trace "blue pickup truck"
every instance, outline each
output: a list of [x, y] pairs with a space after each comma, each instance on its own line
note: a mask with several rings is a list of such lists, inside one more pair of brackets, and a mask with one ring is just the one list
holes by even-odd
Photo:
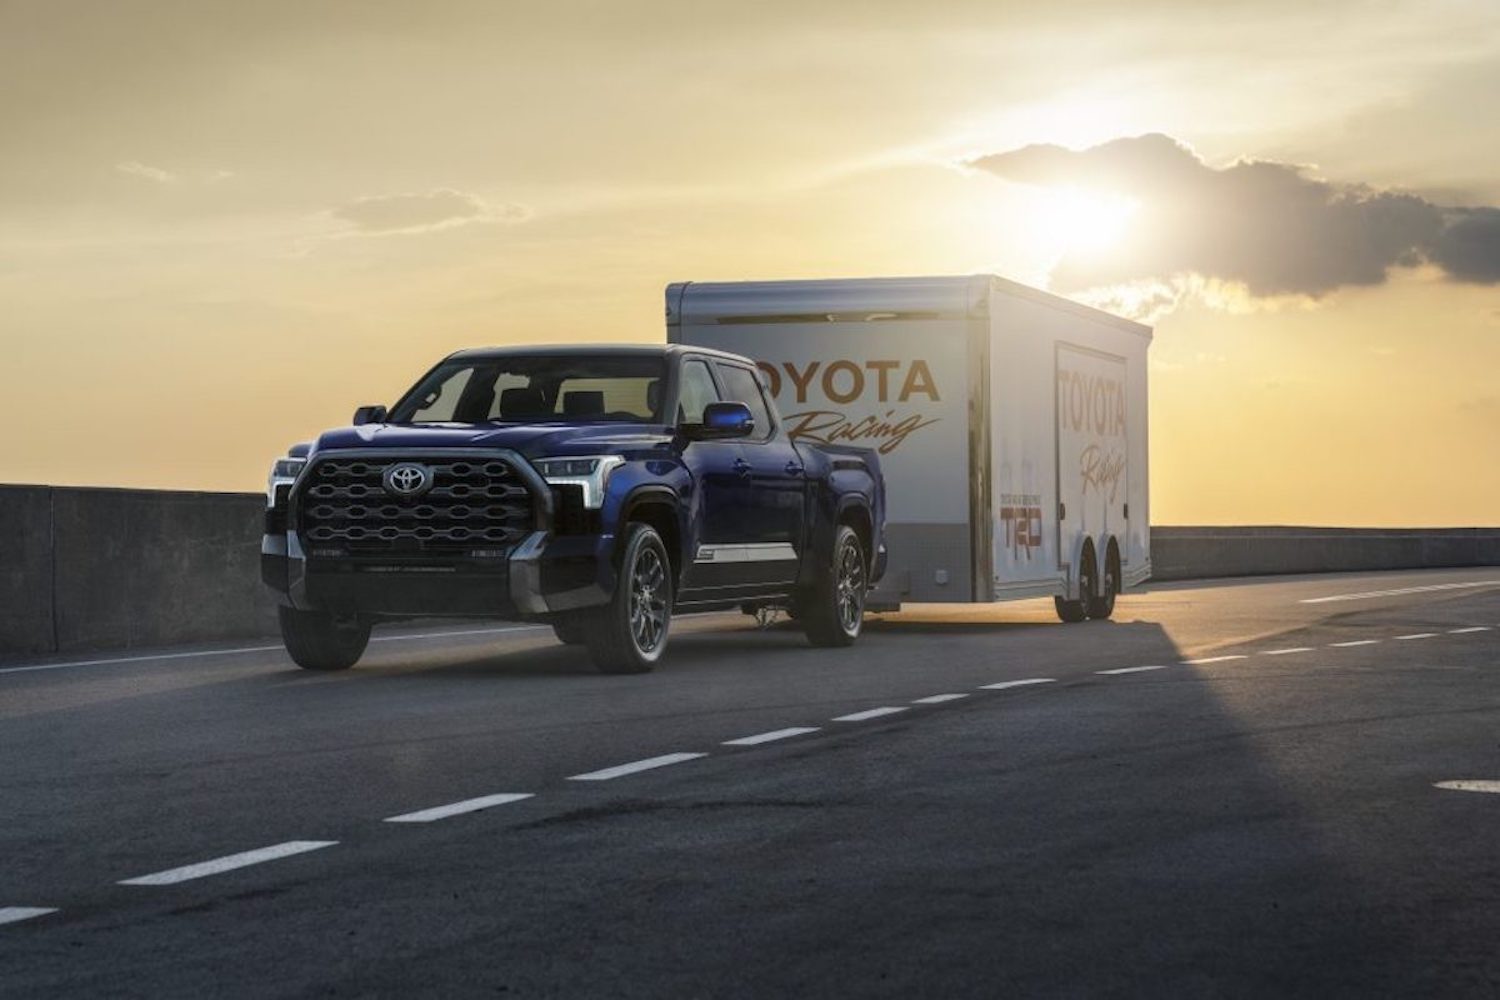
[[615, 674], [650, 671], [664, 652], [674, 611], [786, 609], [815, 645], [846, 646], [860, 633], [866, 595], [885, 570], [884, 485], [874, 452], [791, 441], [751, 360], [694, 346], [608, 346], [466, 349], [443, 359], [392, 407], [360, 407], [350, 427], [325, 432], [314, 444], [295, 446], [271, 470], [261, 576], [280, 596], [280, 626], [290, 657], [307, 670], [341, 670], [359, 661], [374, 623], [423, 616], [464, 616], [547, 623], [563, 643], [586, 645], [598, 669]]

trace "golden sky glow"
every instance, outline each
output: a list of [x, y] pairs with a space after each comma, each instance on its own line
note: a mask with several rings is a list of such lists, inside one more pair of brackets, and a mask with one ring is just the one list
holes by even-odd
[[[126, 3], [0, 3], [0, 386], [12, 423], [0, 440], [0, 481], [254, 490], [281, 449], [346, 419], [358, 403], [387, 402], [446, 351], [485, 343], [663, 339], [662, 288], [668, 281], [991, 272], [1046, 288], [1063, 260], [1142, 261], [1163, 205], [1067, 183], [1024, 183], [970, 163], [1045, 142], [1077, 150], [1148, 132], [1171, 136], [1216, 171], [1247, 157], [1298, 166], [1341, 191], [1410, 192], [1435, 213], [1500, 205], [1500, 126], [1487, 111], [1500, 87], [1500, 9], [1490, 0], [1359, 3], [756, 3]], [[1156, 523], [1493, 524], [1500, 520], [1500, 284], [1456, 280], [1432, 260], [1409, 258], [1372, 283], [1260, 298], [1227, 277], [1184, 272], [1076, 294], [1155, 316], [1150, 433]]]

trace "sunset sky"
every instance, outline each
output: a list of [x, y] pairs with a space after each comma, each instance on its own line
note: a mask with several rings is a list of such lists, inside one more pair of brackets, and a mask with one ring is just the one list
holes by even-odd
[[1153, 520], [1159, 524], [1495, 525], [1500, 522], [1500, 84], [1500, 5], [1491, 0], [1202, 3], [599, 2], [0, 2], [0, 393], [12, 418], [0, 442], [0, 482], [258, 490], [272, 458], [367, 403], [390, 402], [436, 358], [465, 345], [582, 340], [662, 341], [662, 290], [668, 281], [993, 272], [1152, 321], [1151, 438]]

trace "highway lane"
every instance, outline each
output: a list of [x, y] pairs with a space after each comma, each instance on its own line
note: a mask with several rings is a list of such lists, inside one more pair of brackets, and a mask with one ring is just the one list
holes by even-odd
[[[1, 921], [7, 907], [59, 908], [0, 928], [0, 987], [132, 992], [374, 990], [381, 982], [546, 993], [737, 993], [846, 985], [873, 992], [973, 991], [995, 982], [1031, 990], [1097, 992], [1154, 982], [1256, 988], [1373, 983], [1373, 973], [1451, 988], [1494, 984], [1497, 959], [1474, 944], [1500, 909], [1495, 838], [1500, 796], [1433, 789], [1437, 780], [1498, 778], [1500, 570], [1173, 584], [1121, 600], [1116, 622], [1061, 627], [1041, 603], [986, 609], [926, 609], [883, 619], [850, 651], [813, 651], [785, 627], [759, 634], [738, 615], [689, 619], [660, 672], [630, 679], [594, 676], [583, 658], [536, 629], [383, 642], [350, 674], [309, 676], [267, 651], [0, 673]], [[116, 883], [291, 843], [277, 859], [161, 886]], [[1279, 960], [1260, 972], [1235, 940], [1246, 936]], [[381, 822], [444, 806], [452, 811], [426, 822]], [[334, 942], [363, 957], [319, 961]], [[278, 966], [272, 979], [239, 978], [267, 961]], [[591, 782], [569, 778], [622, 768], [624, 773]], [[649, 771], [628, 765], [679, 754]], [[159, 969], [163, 947], [181, 960]]]

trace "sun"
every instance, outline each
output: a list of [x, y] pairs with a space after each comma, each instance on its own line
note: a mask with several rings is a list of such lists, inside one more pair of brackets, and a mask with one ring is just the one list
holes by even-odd
[[1073, 187], [1036, 189], [1034, 195], [1039, 227], [1066, 252], [1096, 254], [1107, 252], [1118, 247], [1129, 230], [1131, 221], [1140, 208], [1134, 200]]

